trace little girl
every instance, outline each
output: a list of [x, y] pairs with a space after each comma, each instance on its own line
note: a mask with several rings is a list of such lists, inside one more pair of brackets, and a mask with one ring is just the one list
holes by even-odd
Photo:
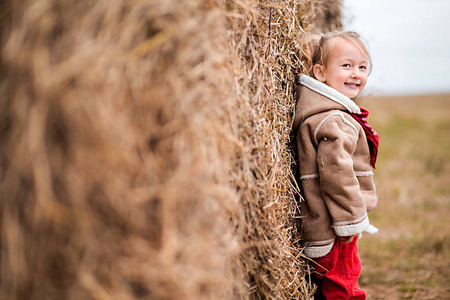
[[305, 243], [304, 254], [312, 259], [318, 288], [315, 299], [366, 299], [366, 294], [359, 286], [357, 281], [361, 271], [361, 264], [356, 243], [358, 236], [364, 231], [374, 233], [378, 230], [370, 224], [367, 213], [376, 206], [377, 199], [372, 170], [375, 166], [379, 140], [378, 135], [367, 122], [368, 112], [357, 105], [353, 100], [364, 89], [371, 64], [371, 60], [367, 49], [356, 32], [341, 32], [322, 36], [314, 45], [310, 75], [301, 75], [299, 93], [294, 122], [294, 130], [297, 140], [301, 189], [304, 201], [301, 201], [302, 227], [302, 236]]

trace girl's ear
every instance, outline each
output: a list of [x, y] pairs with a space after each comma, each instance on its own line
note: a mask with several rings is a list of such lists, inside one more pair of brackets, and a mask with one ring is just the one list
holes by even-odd
[[318, 64], [317, 64], [313, 66], [313, 71], [315, 78], [321, 82], [325, 82], [326, 78], [325, 79], [324, 68], [322, 65]]

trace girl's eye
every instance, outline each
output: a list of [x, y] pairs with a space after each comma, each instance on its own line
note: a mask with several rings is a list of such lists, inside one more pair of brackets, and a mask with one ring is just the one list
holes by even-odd
[[365, 66], [360, 66], [360, 69], [366, 70], [368, 68]]
[[346, 63], [348, 64], [343, 64], [343, 67], [350, 67], [350, 64]]

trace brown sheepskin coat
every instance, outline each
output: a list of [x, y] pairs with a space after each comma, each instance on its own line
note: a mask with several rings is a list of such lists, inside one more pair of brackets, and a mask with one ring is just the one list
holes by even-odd
[[293, 128], [295, 133], [298, 149], [299, 169], [302, 197], [301, 205], [302, 223], [302, 236], [305, 242], [304, 254], [312, 258], [324, 256], [331, 250], [336, 236], [351, 236], [367, 231], [373, 233], [378, 229], [370, 225], [367, 213], [377, 205], [377, 198], [370, 158], [369, 148], [363, 128], [349, 113], [360, 113], [360, 108], [349, 98], [325, 84], [305, 75], [300, 76], [300, 87]]

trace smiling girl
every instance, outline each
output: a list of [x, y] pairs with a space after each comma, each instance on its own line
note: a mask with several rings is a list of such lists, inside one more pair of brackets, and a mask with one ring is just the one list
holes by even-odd
[[302, 196], [301, 207], [302, 221], [303, 253], [312, 259], [318, 288], [315, 299], [366, 299], [366, 294], [357, 283], [361, 270], [361, 264], [356, 243], [359, 235], [364, 231], [374, 233], [378, 230], [370, 224], [367, 213], [376, 206], [377, 199], [372, 170], [375, 166], [379, 140], [378, 135], [367, 122], [368, 112], [360, 107], [353, 101], [365, 87], [371, 64], [370, 56], [359, 35], [353, 32], [341, 32], [323, 36], [314, 43], [310, 76], [300, 75], [300, 84], [293, 128], [296, 136], [299, 161], [299, 170]]

